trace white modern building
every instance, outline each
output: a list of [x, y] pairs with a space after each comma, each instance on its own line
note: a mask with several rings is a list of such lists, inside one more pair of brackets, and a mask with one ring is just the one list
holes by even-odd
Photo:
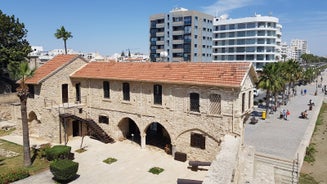
[[291, 58], [289, 59], [293, 59], [299, 62], [303, 61], [301, 59], [301, 55], [304, 54], [308, 53], [307, 46], [307, 42], [306, 40], [294, 39], [292, 41], [291, 39], [290, 48]]
[[176, 62], [181, 61], [212, 62], [212, 42], [213, 16], [195, 11], [191, 11], [183, 8], [175, 8], [167, 14], [158, 14], [150, 16], [150, 35], [149, 39], [150, 45], [150, 60], [154, 62], [163, 61]]
[[218, 62], [221, 61], [244, 61], [253, 62], [253, 63], [257, 70], [261, 70], [265, 63], [270, 62], [275, 62], [281, 60], [281, 38], [282, 34], [281, 31], [282, 27], [279, 23], [279, 18], [268, 16], [254, 15], [256, 16], [235, 19], [231, 19], [225, 16], [223, 16], [214, 19], [213, 23], [214, 27], [213, 46], [213, 60]]

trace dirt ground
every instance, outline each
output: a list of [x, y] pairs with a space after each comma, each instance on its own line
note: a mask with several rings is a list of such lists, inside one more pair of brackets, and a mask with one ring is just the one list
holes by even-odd
[[317, 130], [314, 133], [311, 140], [311, 143], [316, 143], [315, 148], [317, 152], [315, 154], [314, 159], [315, 157], [315, 161], [313, 164], [305, 162], [303, 164], [301, 172], [302, 173], [311, 175], [316, 181], [322, 184], [327, 184], [327, 112], [325, 111], [322, 115], [322, 120], [323, 118], [322, 124], [317, 126]]

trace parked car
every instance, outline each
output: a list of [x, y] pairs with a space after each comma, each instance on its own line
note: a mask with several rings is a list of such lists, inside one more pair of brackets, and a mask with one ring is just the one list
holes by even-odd
[[259, 94], [257, 89], [255, 88], [253, 91], [254, 97], [257, 97]]

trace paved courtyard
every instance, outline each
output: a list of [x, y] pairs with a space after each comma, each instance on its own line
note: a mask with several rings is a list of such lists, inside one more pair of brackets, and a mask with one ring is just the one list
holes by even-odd
[[[188, 167], [188, 162], [175, 161], [171, 155], [167, 155], [164, 151], [154, 147], [147, 146], [147, 149], [141, 149], [140, 146], [135, 143], [129, 141], [117, 142], [113, 144], [104, 144], [101, 142], [85, 137], [83, 146], [88, 150], [82, 153], [75, 153], [75, 161], [79, 163], [79, 171], [78, 169], [79, 178], [78, 178], [70, 183], [86, 184], [93, 183], [103, 184], [105, 183], [120, 184], [150, 184], [176, 183], [177, 178], [183, 178], [199, 180], [203, 180], [208, 171], [203, 170], [191, 171]], [[32, 176], [20, 181], [14, 182], [17, 184], [28, 184], [33, 183], [37, 184], [42, 183], [55, 183], [52, 179], [53, 175], [48, 170], [39, 174]], [[81, 137], [76, 137], [67, 144], [72, 147], [72, 151], [79, 149], [81, 141]], [[22, 140], [21, 136], [9, 136], [0, 137], [4, 139], [21, 144]], [[160, 167], [164, 169], [164, 171], [158, 175], [147, 172], [151, 167]], [[101, 161], [109, 157], [116, 158], [118, 161], [109, 165]], [[31, 139], [31, 144], [38, 144], [42, 143], [42, 140]]]

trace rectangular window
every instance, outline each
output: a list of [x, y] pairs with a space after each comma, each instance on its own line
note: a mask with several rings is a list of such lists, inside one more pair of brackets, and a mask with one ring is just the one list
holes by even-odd
[[245, 93], [242, 93], [242, 114], [245, 110]]
[[190, 146], [193, 147], [203, 149], [205, 149], [205, 136], [201, 134], [195, 133], [191, 133], [191, 137]]
[[109, 118], [106, 116], [104, 116], [100, 115], [99, 117], [99, 121], [98, 119], [99, 123], [109, 124]]
[[154, 103], [154, 104], [158, 104], [161, 105], [162, 103], [162, 86], [160, 85], [154, 85], [153, 87]]
[[34, 89], [34, 85], [28, 85], [28, 89], [29, 95], [28, 93], [28, 98], [34, 98], [35, 90]]
[[130, 100], [130, 88], [129, 83], [123, 83], [123, 100], [128, 101]]
[[104, 96], [102, 97], [106, 98], [110, 98], [110, 83], [107, 81], [103, 81], [103, 92]]
[[210, 94], [210, 103], [209, 107], [210, 111], [210, 114], [221, 114], [221, 96], [217, 94]]
[[251, 101], [252, 95], [252, 91], [249, 91], [249, 94], [248, 99], [249, 97], [248, 102], [248, 109], [252, 108], [251, 107]]
[[199, 101], [199, 94], [197, 93], [190, 93], [190, 111], [196, 112], [200, 112], [199, 106], [200, 108]]

